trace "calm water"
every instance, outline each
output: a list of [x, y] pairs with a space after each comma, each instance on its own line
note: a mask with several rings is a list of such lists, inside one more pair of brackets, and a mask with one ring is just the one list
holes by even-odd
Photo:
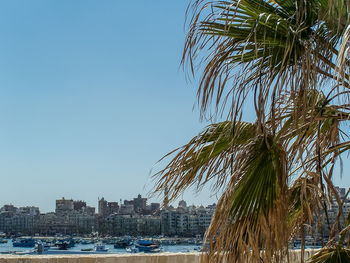
[[[45, 252], [42, 254], [93, 254], [116, 254], [123, 254], [127, 253], [125, 249], [115, 249], [113, 245], [111, 245], [105, 244], [106, 248], [109, 248], [108, 252], [82, 252], [81, 249], [92, 248], [95, 246], [92, 244], [84, 245], [80, 244], [76, 244], [75, 247], [69, 249], [64, 251], [60, 250], [55, 250], [49, 251], [49, 253]], [[200, 246], [192, 245], [163, 245], [162, 248], [162, 252], [172, 252], [176, 253], [183, 252], [194, 252], [197, 250], [194, 250]], [[9, 239], [8, 243], [2, 244], [0, 244], [0, 252], [21, 251], [26, 251], [33, 250], [33, 248], [17, 247], [13, 247], [12, 245], [12, 241], [10, 240]]]

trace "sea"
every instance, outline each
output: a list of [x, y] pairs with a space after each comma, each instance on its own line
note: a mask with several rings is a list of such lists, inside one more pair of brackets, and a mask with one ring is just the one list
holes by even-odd
[[[94, 248], [94, 244], [75, 244], [75, 246], [66, 250], [49, 249], [48, 251], [44, 251], [42, 255], [53, 254], [83, 254], [81, 255], [88, 254], [127, 254], [126, 249], [117, 249], [111, 244], [105, 244], [105, 246], [109, 250], [106, 252], [82, 251], [82, 249]], [[197, 252], [201, 248], [197, 245], [183, 244], [177, 245], [162, 245], [162, 252], [182, 253], [189, 252]], [[18, 247], [12, 247], [12, 241], [9, 239], [7, 243], [0, 244], [0, 254], [14, 253], [19, 254], [29, 252], [34, 250], [34, 248]]]

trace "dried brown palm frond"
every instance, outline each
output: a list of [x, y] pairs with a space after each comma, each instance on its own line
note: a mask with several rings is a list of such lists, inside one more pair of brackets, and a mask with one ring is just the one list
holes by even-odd
[[297, 179], [289, 188], [288, 213], [287, 220], [287, 224], [291, 232], [290, 238], [297, 237], [300, 233], [300, 228], [306, 223], [312, 223], [314, 212], [322, 208], [322, 203], [320, 203], [320, 195], [319, 197], [320, 190], [318, 185], [315, 181], [315, 176], [308, 176], [304, 176]]
[[207, 240], [210, 244], [210, 248], [207, 252], [211, 262], [222, 262], [225, 258], [232, 262], [255, 262], [261, 259], [265, 262], [278, 262], [287, 252], [289, 236], [289, 230], [285, 220], [288, 209], [287, 167], [286, 154], [282, 146], [271, 136], [258, 136], [247, 145], [245, 150], [240, 152], [237, 156], [243, 162], [237, 162], [229, 183], [219, 202], [211, 225], [207, 233]]
[[224, 185], [227, 180], [230, 176], [232, 168], [232, 159], [236, 159], [234, 153], [245, 147], [256, 134], [256, 126], [250, 123], [242, 122], [234, 124], [231, 120], [219, 123], [213, 124], [207, 127], [204, 132], [193, 138], [189, 143], [182, 147], [177, 149], [163, 157], [163, 159], [175, 153], [176, 154], [166, 167], [155, 175], [159, 179], [155, 191], [156, 192], [161, 192], [168, 188], [169, 199], [173, 200], [188, 187], [195, 185], [199, 191], [202, 186], [212, 180], [214, 180], [215, 189], [217, 190]]
[[345, 227], [339, 234], [339, 241], [337, 242], [332, 242], [335, 240], [330, 240], [329, 244], [327, 244], [327, 246], [323, 248], [314, 255], [307, 261], [310, 263], [345, 263], [350, 262], [350, 249], [345, 247], [344, 248], [345, 238], [350, 228], [349, 223], [350, 225], [350, 214], [349, 214], [346, 221], [345, 226]]
[[[193, 73], [198, 67], [203, 70], [198, 91], [198, 97], [203, 115], [213, 100], [217, 110], [224, 105], [226, 96], [232, 96], [232, 104], [228, 105], [233, 115], [238, 113], [249, 92], [255, 97], [256, 107], [258, 118], [269, 110], [268, 104], [284, 91], [300, 95], [303, 90], [316, 89], [321, 90], [325, 79], [336, 81], [339, 69], [334, 61], [338, 55], [337, 46], [345, 29], [344, 19], [344, 7], [340, 1], [284, 1], [278, 0], [272, 1], [254, 0], [208, 1], [198, 0], [193, 5], [193, 15], [191, 19], [182, 60], [184, 64], [188, 62]], [[341, 80], [338, 84], [348, 88], [348, 81]], [[303, 96], [293, 97], [303, 103], [307, 99]]]

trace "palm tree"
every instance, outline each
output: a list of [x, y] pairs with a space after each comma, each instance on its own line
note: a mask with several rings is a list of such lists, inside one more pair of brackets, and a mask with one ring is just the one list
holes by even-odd
[[[309, 1], [275, 0], [248, 0], [208, 1], [196, 0], [189, 8], [189, 28], [182, 61], [194, 75], [198, 70], [202, 72], [197, 93], [202, 117], [214, 107], [214, 114], [221, 115], [228, 113], [225, 121], [210, 125], [186, 145], [175, 150], [163, 158], [173, 157], [167, 166], [156, 174], [158, 180], [155, 192], [167, 190], [171, 201], [193, 184], [199, 191], [204, 184], [211, 183], [214, 191], [222, 194], [211, 224], [206, 234], [210, 246], [206, 254], [209, 262], [222, 262], [225, 258], [229, 262], [279, 262], [288, 256], [288, 244], [293, 237], [305, 235], [305, 225], [313, 222], [316, 214], [321, 214], [333, 196], [341, 206], [341, 201], [331, 181], [336, 161], [350, 146], [344, 124], [349, 120], [350, 106], [348, 102], [350, 87], [348, 54], [350, 42], [350, 2], [342, 0], [313, 0]], [[257, 121], [250, 123], [242, 121], [242, 110], [253, 101]], [[336, 247], [329, 245], [326, 251], [343, 251], [343, 243]], [[336, 232], [334, 227], [329, 238], [335, 240]], [[340, 254], [350, 260], [348, 252]]]

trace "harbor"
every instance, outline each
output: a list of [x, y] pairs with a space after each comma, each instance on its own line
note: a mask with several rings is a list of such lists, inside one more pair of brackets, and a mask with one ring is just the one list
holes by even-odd
[[[115, 254], [138, 253], [149, 253], [170, 252], [174, 253], [197, 252], [201, 251], [201, 243], [197, 243], [195, 239], [185, 239], [173, 238], [169, 239], [161, 238], [148, 239], [138, 238], [107, 238], [103, 239], [91, 238], [68, 238], [46, 237], [38, 237], [34, 238], [7, 239], [7, 243], [3, 242], [0, 245], [0, 254], [27, 255], [70, 255], [79, 254], [83, 255], [92, 254]], [[129, 240], [130, 242], [125, 246], [121, 246], [120, 243], [124, 240]], [[18, 240], [22, 240], [23, 245], [22, 246], [18, 244]]]

